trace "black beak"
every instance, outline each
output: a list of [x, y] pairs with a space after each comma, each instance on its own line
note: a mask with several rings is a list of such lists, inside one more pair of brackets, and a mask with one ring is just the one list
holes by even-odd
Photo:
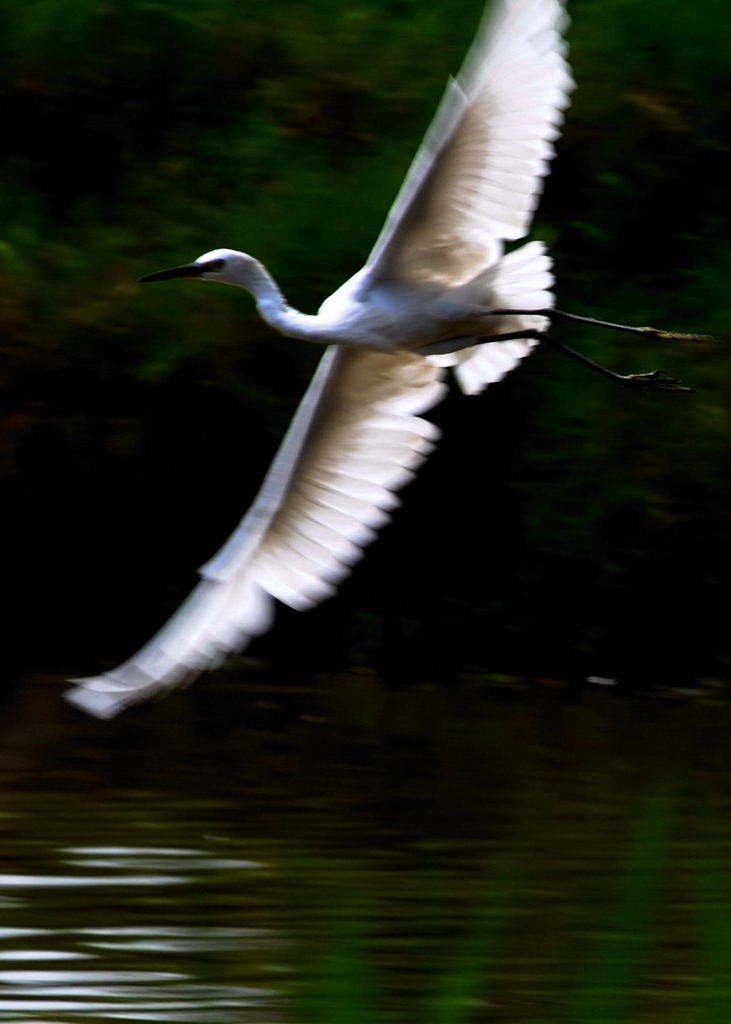
[[176, 278], [199, 277], [205, 268], [200, 263], [192, 263], [153, 273], [139, 278], [139, 283], [144, 283], [167, 280]]

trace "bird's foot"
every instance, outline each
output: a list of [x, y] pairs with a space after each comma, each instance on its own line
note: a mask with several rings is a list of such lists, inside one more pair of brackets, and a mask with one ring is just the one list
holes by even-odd
[[628, 388], [638, 390], [653, 391], [695, 392], [695, 389], [685, 385], [679, 380], [669, 375], [663, 370], [656, 370], [651, 372], [626, 375], [619, 375], [619, 383]]
[[662, 340], [674, 340], [691, 342], [714, 343], [718, 340], [712, 336], [703, 334], [685, 333], [658, 329], [650, 326], [637, 328], [637, 331], [650, 337]]

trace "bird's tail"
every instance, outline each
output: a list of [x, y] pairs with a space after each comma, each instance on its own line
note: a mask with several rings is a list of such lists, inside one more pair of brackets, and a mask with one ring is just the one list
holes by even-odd
[[[554, 281], [551, 259], [542, 242], [534, 241], [517, 248], [480, 273], [467, 284], [462, 287], [469, 301], [489, 308], [542, 309], [553, 307], [554, 299], [551, 290]], [[520, 363], [536, 344], [534, 339], [514, 339], [509, 341], [478, 344], [460, 351], [430, 358], [439, 365], [452, 367], [462, 390], [468, 394], [478, 393], [490, 384], [500, 380]], [[545, 317], [527, 315], [505, 316], [495, 317], [494, 333], [509, 333], [529, 329], [544, 329], [546, 322]]]

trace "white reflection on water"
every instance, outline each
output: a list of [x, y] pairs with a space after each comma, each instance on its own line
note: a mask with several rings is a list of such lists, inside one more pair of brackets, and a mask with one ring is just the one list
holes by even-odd
[[119, 857], [139, 856], [152, 857], [206, 857], [206, 851], [198, 849], [163, 847], [127, 846], [70, 846], [62, 848], [60, 852], [75, 855], [90, 856]]
[[89, 929], [84, 933], [91, 937], [86, 944], [92, 949], [123, 950], [168, 953], [193, 952], [207, 952], [213, 950], [242, 949], [254, 942], [258, 949], [279, 944], [274, 934], [263, 929], [227, 928], [191, 928], [177, 927], [153, 928], [131, 927], [114, 929]]
[[32, 936], [49, 934], [49, 929], [31, 928], [9, 927], [0, 927], [0, 940], [7, 938], [28, 937]]
[[[0, 982], [4, 987], [4, 995], [0, 1000], [0, 1019], [8, 1020], [7, 1013], [22, 1014], [11, 1019], [23, 1020], [40, 1009], [46, 1012], [68, 1012], [76, 1015], [103, 1014], [111, 1019], [137, 1019], [191, 1021], [225, 1021], [237, 1019], [216, 1012], [222, 1008], [252, 1006], [270, 998], [272, 994], [269, 990], [237, 985], [209, 986], [194, 982], [188, 975], [179, 972], [106, 970], [9, 970], [0, 972]], [[35, 1015], [32, 1024], [39, 1024]]]
[[183, 979], [185, 975], [169, 972], [129, 971], [85, 971], [21, 970], [9, 971], [0, 971], [0, 984], [29, 985], [58, 985], [67, 982], [75, 982], [81, 977], [85, 983], [103, 984], [122, 983], [149, 983]]
[[[216, 904], [216, 913], [228, 913], [230, 894], [239, 891], [238, 878], [249, 878], [253, 869], [267, 868], [263, 862], [236, 857], [222, 857], [197, 846], [85, 845], [49, 844], [40, 858], [32, 845], [13, 858], [24, 869], [0, 875], [0, 884], [10, 890], [24, 890], [24, 898], [7, 904], [7, 910], [30, 922], [40, 913], [43, 921], [59, 921], [59, 929], [7, 925], [0, 933], [0, 1021], [35, 1024], [53, 1014], [53, 1024], [93, 1019], [200, 1024], [238, 1024], [244, 1008], [259, 1021], [277, 1021], [277, 1014], [269, 1012], [277, 997], [268, 989], [227, 983], [228, 972], [209, 986], [203, 966], [219, 956], [221, 963], [237, 964], [245, 951], [256, 959], [266, 947], [271, 951], [281, 946], [271, 931], [261, 928], [176, 925], [180, 913], [194, 913], [202, 892]], [[130, 911], [146, 923], [112, 925], [109, 921], [129, 919]], [[74, 864], [75, 874], [54, 873], [53, 868]], [[185, 897], [165, 895], [171, 885], [186, 893]], [[141, 891], [139, 896], [115, 892], [130, 887]], [[60, 961], [71, 962], [67, 970], [54, 967]], [[81, 898], [82, 891], [101, 894]]]
[[40, 961], [45, 962], [61, 960], [69, 960], [88, 959], [93, 958], [93, 954], [80, 952], [56, 950], [36, 950], [20, 949], [18, 950], [0, 950], [0, 961], [17, 961], [21, 962]]
[[[239, 1002], [220, 1002], [207, 1004], [216, 1008], [216, 1015], [213, 1019], [209, 1008], [202, 1009], [196, 1002], [170, 1000], [166, 998], [158, 1002], [131, 1003], [120, 1004], [101, 1001], [86, 1000], [82, 1003], [68, 1000], [50, 1000], [45, 998], [37, 1000], [0, 1000], [0, 1011], [3, 1020], [18, 1021], [29, 1021], [33, 1024], [45, 1024], [35, 1015], [38, 1011], [57, 1013], [72, 1013], [75, 1019], [83, 1019], [89, 1015], [102, 1016], [109, 1020], [129, 1020], [171, 1022], [183, 1024], [211, 1024], [215, 1020], [216, 1024], [233, 1024], [241, 1020], [236, 1012], [221, 1014], [218, 1009], [240, 1006]], [[5, 1016], [6, 1011], [13, 1012], [13, 1017]], [[59, 1024], [56, 1020], [46, 1024]]]
[[72, 866], [105, 870], [116, 869], [143, 871], [176, 870], [181, 868], [187, 872], [199, 871], [242, 870], [260, 869], [264, 866], [259, 862], [235, 858], [223, 858], [209, 855], [200, 850], [158, 847], [95, 847], [70, 847], [63, 851], [74, 856], [62, 862]]
[[[104, 927], [79, 929], [79, 934], [98, 936], [154, 936], [162, 934], [169, 936], [176, 936], [184, 938], [197, 936], [201, 936], [201, 930], [179, 926], [173, 927], [158, 928], [139, 926], [128, 926], [130, 927], [108, 928]], [[231, 940], [246, 937], [258, 938], [272, 934], [265, 929], [245, 928], [211, 927], [203, 930], [208, 938], [217, 938]]]
[[[163, 867], [172, 868], [178, 866], [170, 860], [161, 860], [157, 858], [147, 858], [140, 856], [136, 856], [123, 859], [99, 858], [64, 860], [64, 863], [76, 867], [85, 867], [106, 870], [118, 868], [141, 870], [152, 870]], [[254, 868], [262, 868], [261, 864], [244, 860], [216, 858], [201, 858], [185, 861], [185, 871], [248, 870]]]
[[161, 875], [153, 876], [92, 876], [88, 877], [75, 875], [18, 875], [0, 875], [0, 886], [11, 888], [82, 888], [112, 886], [163, 886], [185, 884], [187, 880], [183, 877], [165, 876]]

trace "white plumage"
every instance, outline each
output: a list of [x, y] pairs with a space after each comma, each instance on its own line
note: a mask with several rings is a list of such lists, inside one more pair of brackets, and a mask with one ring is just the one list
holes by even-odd
[[443, 397], [445, 368], [452, 366], [463, 390], [472, 395], [513, 369], [537, 342], [529, 337], [476, 345], [477, 339], [544, 326], [546, 317], [527, 314], [490, 316], [490, 310], [503, 308], [544, 310], [552, 307], [550, 260], [540, 242], [530, 242], [504, 256], [503, 243], [527, 234], [572, 83], [560, 34], [566, 20], [559, 0], [499, 0], [484, 21], [459, 76], [451, 82], [364, 268], [327, 299], [315, 317], [291, 309], [265, 268], [248, 254], [216, 249], [184, 267], [151, 275], [146, 280], [191, 276], [246, 288], [254, 295], [261, 316], [281, 333], [328, 346], [253, 506], [218, 554], [201, 569], [201, 581], [161, 631], [123, 665], [100, 676], [77, 681], [68, 699], [100, 718], [187, 681], [271, 627], [275, 599], [303, 611], [331, 595], [398, 502], [396, 494], [434, 446], [438, 431], [420, 415]]

